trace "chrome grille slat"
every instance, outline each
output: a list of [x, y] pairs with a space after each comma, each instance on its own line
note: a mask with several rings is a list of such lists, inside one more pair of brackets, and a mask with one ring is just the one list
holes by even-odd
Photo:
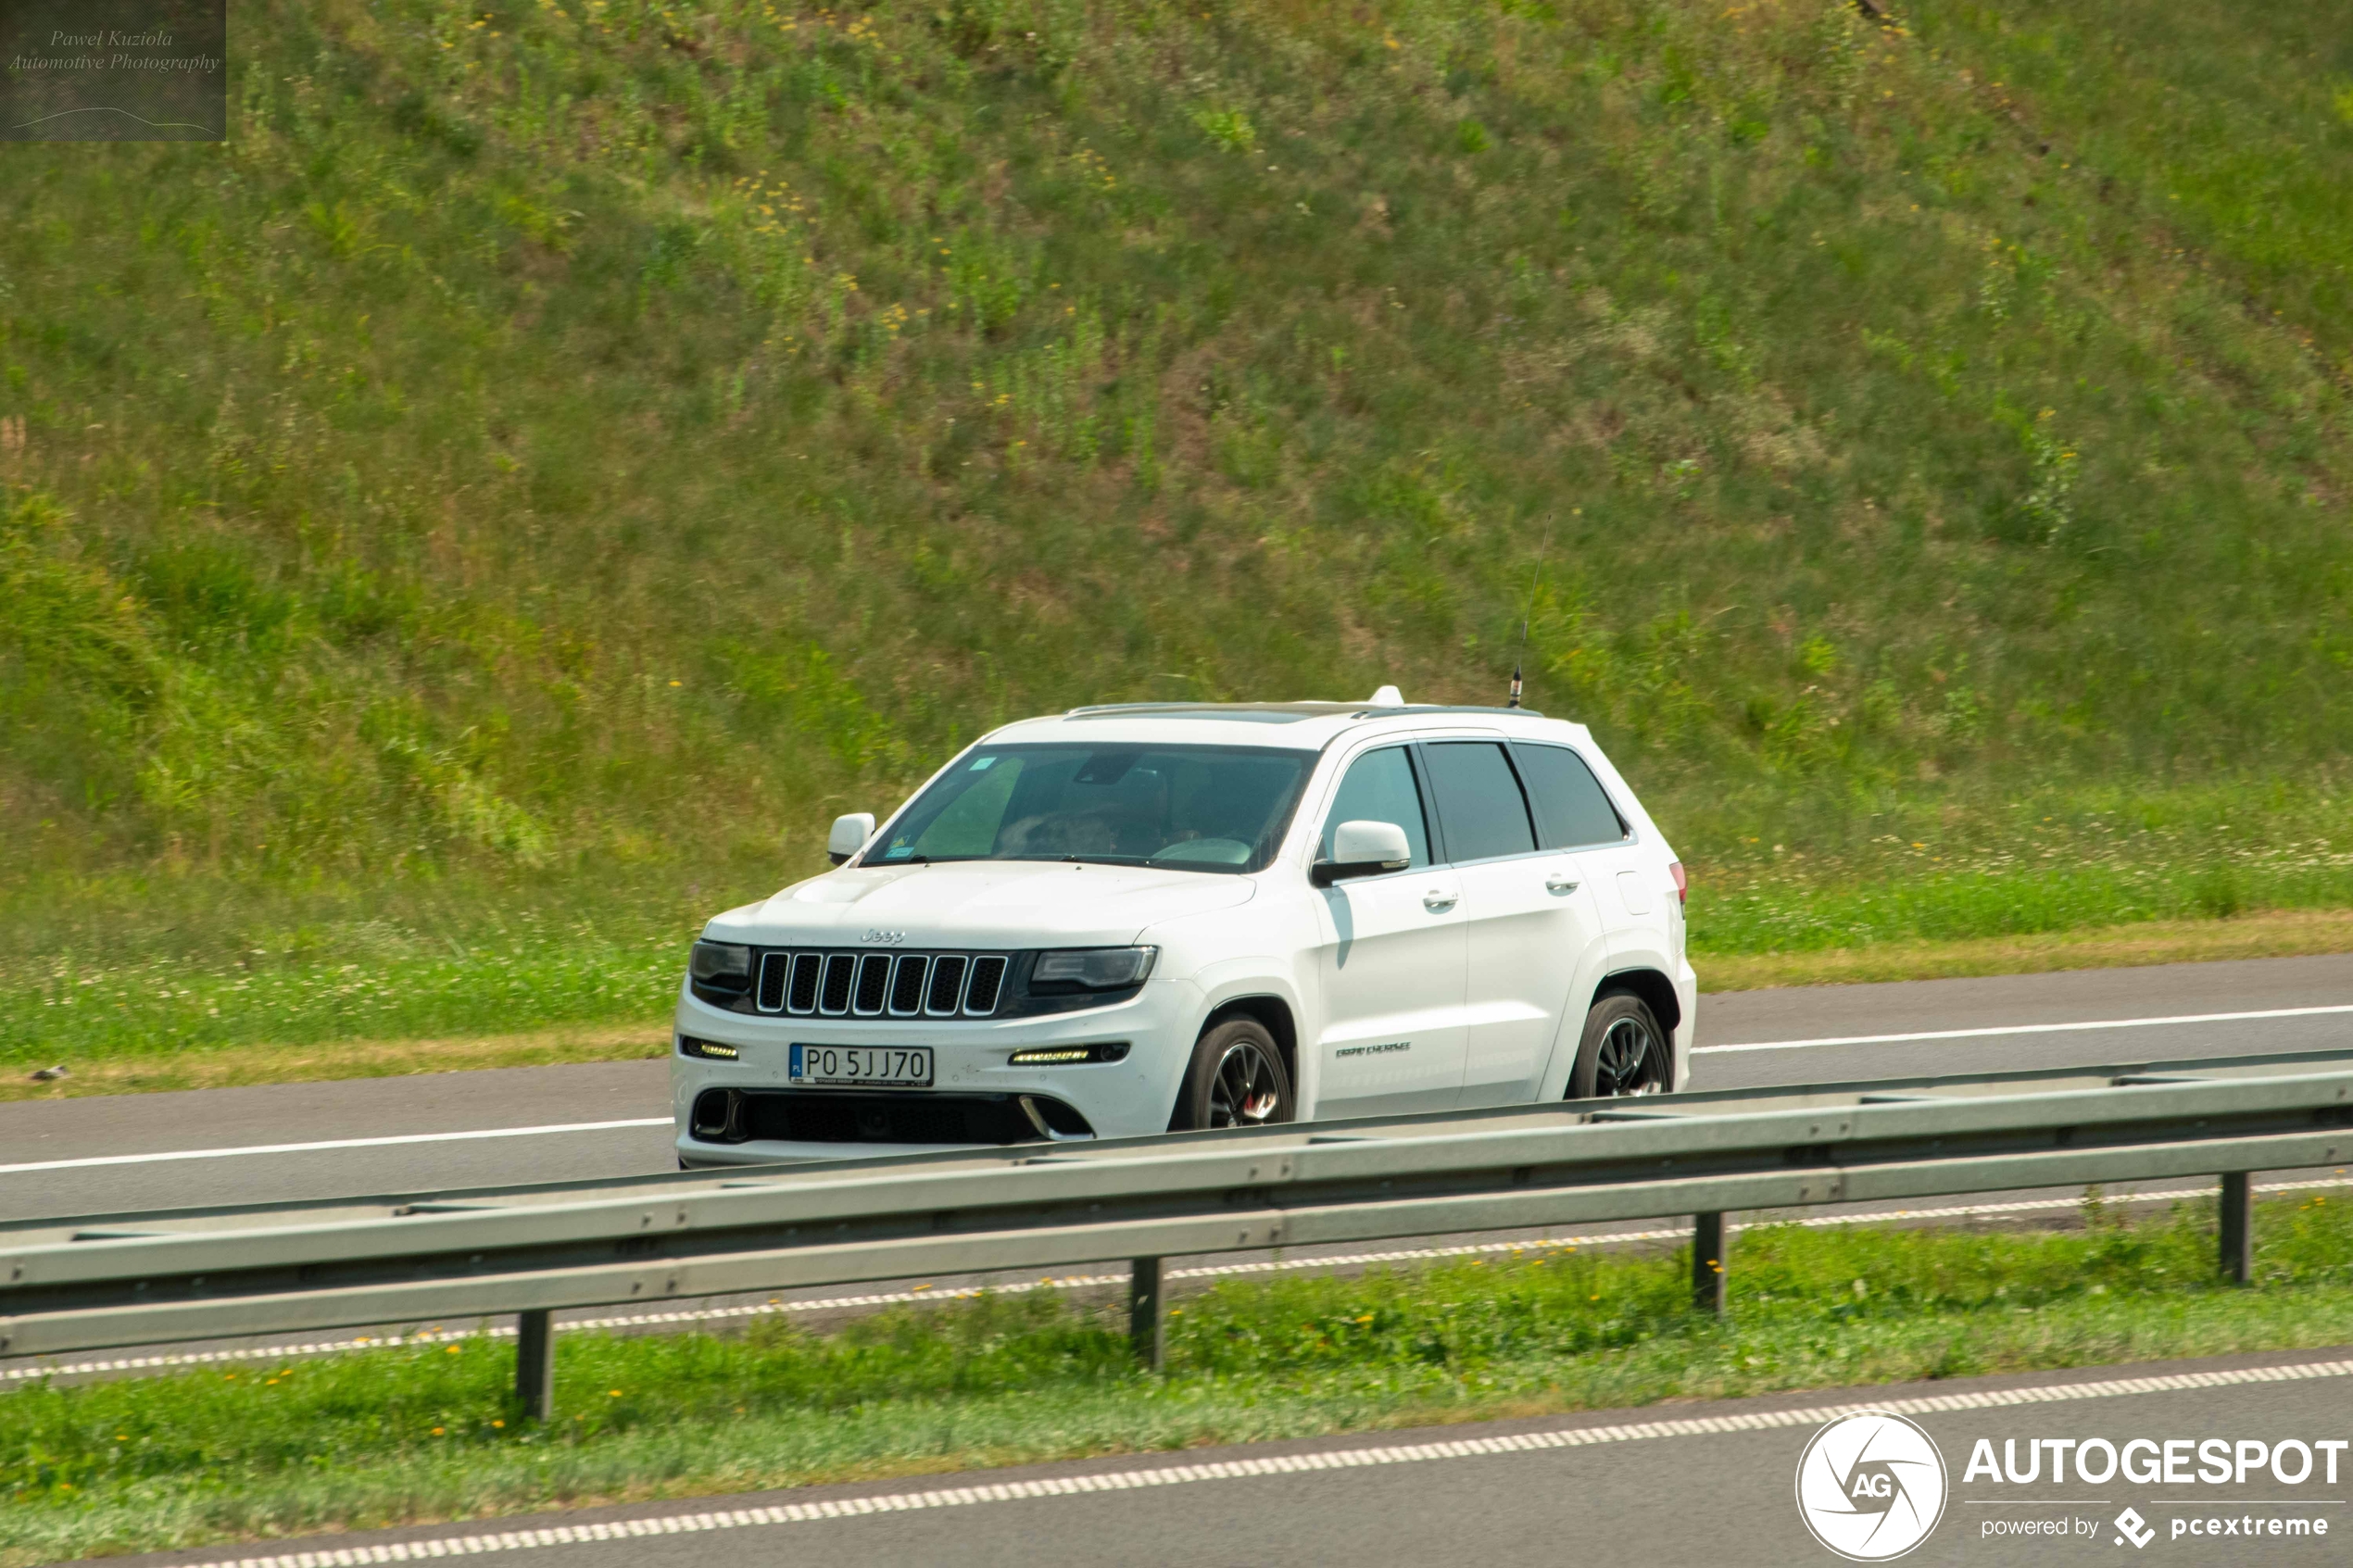
[[930, 960], [924, 955], [905, 955], [897, 959], [890, 987], [888, 1011], [894, 1018], [914, 1016], [922, 1010]]
[[849, 953], [835, 953], [827, 957], [821, 992], [819, 1011], [825, 1016], [843, 1016], [850, 1011], [854, 974], [859, 956]]
[[1001, 997], [1008, 962], [1003, 955], [982, 955], [974, 957], [963, 1004], [963, 1011], [969, 1016], [987, 1016], [994, 1012]]
[[935, 962], [925, 1010], [926, 1015], [936, 1017], [954, 1016], [961, 1007], [964, 984], [970, 966], [969, 959], [960, 954], [942, 954]]
[[879, 1016], [886, 1009], [893, 958], [887, 954], [867, 954], [860, 961], [852, 1010], [857, 1017]]
[[792, 967], [786, 999], [786, 1010], [795, 1016], [809, 1016], [817, 1010], [824, 960], [822, 955], [811, 952], [799, 952], [792, 955]]
[[761, 956], [754, 1005], [761, 1013], [774, 1013], [782, 1010], [785, 1004], [786, 977], [788, 967], [789, 955], [780, 952], [771, 952]]

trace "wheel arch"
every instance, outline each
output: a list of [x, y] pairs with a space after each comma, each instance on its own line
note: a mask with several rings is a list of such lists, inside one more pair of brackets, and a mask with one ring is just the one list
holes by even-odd
[[[1298, 1028], [1290, 1001], [1276, 992], [1259, 992], [1222, 998], [1209, 1010], [1194, 1035], [1195, 1044], [1218, 1026], [1243, 1017], [1259, 1023], [1274, 1040], [1285, 1073], [1290, 1079], [1294, 1107], [1302, 1104], [1298, 1073]], [[1175, 1104], [1171, 1108], [1167, 1130], [1177, 1131], [1190, 1125], [1186, 1101], [1189, 1074], [1179, 1079]]]
[[1295, 1016], [1287, 998], [1270, 992], [1234, 997], [1221, 1001], [1207, 1014], [1196, 1035], [1196, 1040], [1215, 1027], [1237, 1017], [1250, 1017], [1260, 1022], [1273, 1037], [1280, 1053], [1285, 1073], [1290, 1080], [1295, 1096], [1299, 1091], [1298, 1031]]
[[1621, 993], [1634, 996], [1648, 1006], [1671, 1042], [1683, 1019], [1680, 999], [1670, 978], [1659, 970], [1641, 965], [1604, 975], [1588, 1005], [1588, 1011], [1608, 995]]

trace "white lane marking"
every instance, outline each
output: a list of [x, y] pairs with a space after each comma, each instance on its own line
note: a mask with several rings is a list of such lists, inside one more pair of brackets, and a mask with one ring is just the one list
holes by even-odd
[[2038, 1024], [2023, 1024], [1975, 1029], [1935, 1031], [1693, 1047], [1691, 1055], [1727, 1053], [2079, 1032], [2353, 1013], [2353, 1004], [2300, 1008]]
[[[203, 1149], [151, 1152], [0, 1165], [0, 1174], [251, 1155], [263, 1155], [613, 1130], [672, 1124], [673, 1118], [668, 1116], [598, 1122]], [[1922, 1032], [1694, 1047], [1690, 1054], [1713, 1054], [2102, 1030], [2353, 1013], [2353, 1004], [2331, 1006], [2044, 1024], [2026, 1024], [1980, 1029]]]
[[[947, 1290], [909, 1290], [559, 1321], [553, 1326], [560, 1333], [707, 1323], [782, 1313], [822, 1311], [1030, 1292], [1039, 1289], [1124, 1286], [1130, 1276], [1122, 1274], [1060, 1276]], [[491, 1325], [469, 1331], [421, 1330], [411, 1334], [135, 1357], [63, 1365], [30, 1365], [0, 1369], [0, 1383], [51, 1377], [346, 1353], [418, 1344], [443, 1344], [479, 1337], [511, 1338], [518, 1333], [512, 1325]], [[1196, 1266], [1167, 1271], [1172, 1279], [1219, 1277], [1524, 1251], [1684, 1238], [1689, 1229], [1675, 1227], [1349, 1254]], [[1821, 1227], [1894, 1220], [1940, 1220], [2081, 1209], [2081, 1197], [1809, 1216], [1793, 1222], [1764, 1222]], [[2116, 1206], [2180, 1201], [2212, 1196], [2211, 1186], [2114, 1195], [2108, 1202]], [[2259, 1194], [2353, 1187], [2353, 1180], [2323, 1179], [2257, 1185]], [[1751, 1226], [1736, 1223], [1727, 1228], [1736, 1232]]]
[[0, 1165], [0, 1175], [35, 1172], [258, 1155], [266, 1155], [578, 1133], [672, 1125], [675, 1118], [666, 1116], [585, 1123], [393, 1135], [294, 1143], [89, 1157]]
[[952, 1487], [542, 1527], [207, 1562], [190, 1568], [313, 1568], [321, 1563], [402, 1562], [685, 1533], [732, 1529], [1076, 1495], [1692, 1436], [1817, 1425], [1866, 1409], [1915, 1415], [2353, 1376], [2353, 1360], [2280, 1366], [2145, 1376], [1718, 1415], [1567, 1428], [1418, 1443], [1158, 1465], [1025, 1480], [989, 1481]]

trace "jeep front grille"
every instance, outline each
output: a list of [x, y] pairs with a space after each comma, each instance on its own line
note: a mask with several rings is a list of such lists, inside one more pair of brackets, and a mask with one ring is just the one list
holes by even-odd
[[792, 1016], [931, 1018], [993, 1016], [1003, 997], [1010, 959], [1004, 954], [851, 952], [848, 951], [770, 950], [761, 955], [754, 1003], [759, 1013]]

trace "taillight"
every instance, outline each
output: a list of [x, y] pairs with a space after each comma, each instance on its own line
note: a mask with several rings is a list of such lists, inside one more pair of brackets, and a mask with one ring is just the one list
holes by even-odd
[[1688, 893], [1688, 879], [1684, 869], [1680, 861], [1670, 863], [1669, 871], [1677, 891], [1679, 903], [1687, 902]]

